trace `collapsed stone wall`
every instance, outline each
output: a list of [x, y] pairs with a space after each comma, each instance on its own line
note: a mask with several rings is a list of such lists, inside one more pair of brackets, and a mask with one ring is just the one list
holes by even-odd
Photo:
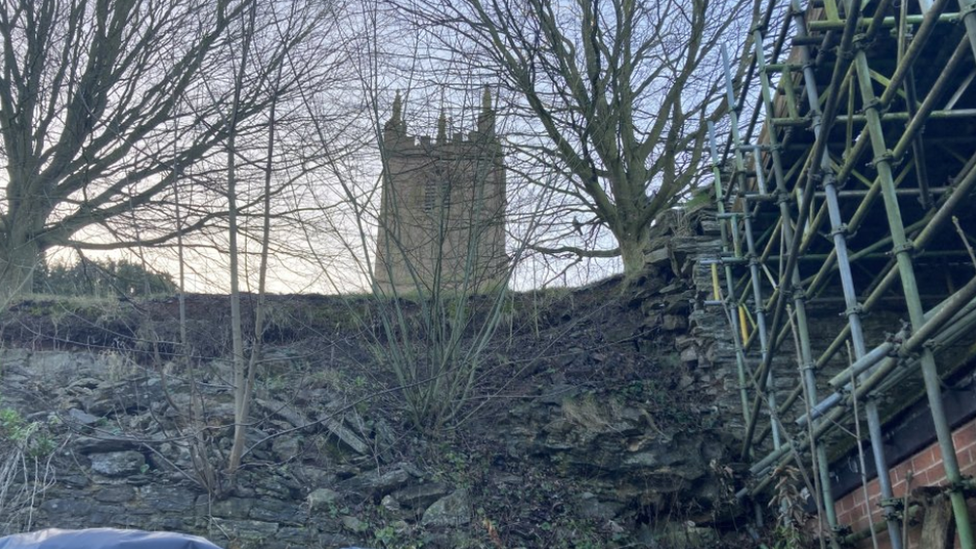
[[[496, 425], [484, 427], [478, 451], [463, 454], [447, 445], [441, 452], [456, 462], [453, 467], [429, 467], [419, 460], [384, 454], [379, 433], [369, 439], [353, 429], [363, 419], [352, 414], [316, 432], [281, 436], [253, 451], [231, 492], [212, 495], [201, 484], [191, 445], [163, 429], [168, 411], [160, 377], [141, 375], [114, 378], [112, 357], [53, 351], [27, 352], [9, 349], [3, 353], [5, 405], [23, 409], [26, 419], [56, 424], [57, 441], [52, 462], [41, 461], [42, 484], [31, 517], [4, 521], [5, 531], [44, 527], [76, 528], [105, 526], [184, 531], [206, 535], [227, 547], [339, 547], [357, 544], [407, 548], [410, 540], [432, 547], [458, 547], [491, 533], [475, 513], [477, 508], [509, 509], [498, 528], [538, 528], [549, 520], [568, 519], [593, 539], [606, 541], [632, 528], [643, 528], [644, 539], [673, 535], [659, 523], [679, 498], [696, 501], [696, 523], [709, 524], [735, 514], [734, 508], [722, 507], [728, 500], [732, 479], [715, 475], [716, 466], [727, 460], [728, 437], [717, 425], [701, 426], [691, 410], [681, 431], [668, 418], [653, 418], [639, 400], [647, 395], [642, 384], [627, 387], [638, 399], [620, 398], [603, 389], [582, 388], [575, 384], [539, 387], [539, 396], [512, 408]], [[280, 429], [311, 422], [294, 416], [282, 402], [261, 401], [267, 411], [275, 410]], [[718, 540], [714, 529], [682, 526], [681, 534]], [[226, 404], [217, 404], [210, 421], [231, 422]], [[184, 389], [177, 380], [167, 382], [175, 395]], [[521, 541], [526, 546], [548, 546], [541, 542]]]

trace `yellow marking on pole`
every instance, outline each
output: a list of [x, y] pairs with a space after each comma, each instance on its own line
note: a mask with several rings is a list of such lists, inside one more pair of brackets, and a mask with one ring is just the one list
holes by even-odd
[[738, 309], [739, 315], [739, 319], [740, 329], [742, 333], [742, 341], [745, 342], [749, 340], [749, 334], [747, 326], [747, 313], [744, 306], [740, 305]]
[[721, 295], [718, 275], [717, 264], [713, 263], [711, 265], [712, 284], [714, 300], [719, 301], [721, 300]]

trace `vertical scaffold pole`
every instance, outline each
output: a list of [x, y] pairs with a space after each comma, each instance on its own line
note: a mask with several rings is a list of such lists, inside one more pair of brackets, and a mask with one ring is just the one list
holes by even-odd
[[[896, 261], [911, 325], [916, 328], [924, 323], [924, 311], [920, 297], [911, 254], [912, 245], [907, 238], [898, 202], [889, 152], [886, 145], [879, 109], [879, 103], [874, 90], [866, 54], [862, 46], [855, 49], [855, 66], [876, 168], [878, 174]], [[923, 347], [921, 357], [921, 367], [928, 400], [943, 460], [943, 467], [950, 486], [950, 497], [958, 535], [963, 549], [976, 549], [973, 532], [964, 494], [961, 489], [961, 477], [951, 432], [945, 415], [941, 391], [941, 382], [933, 353], [930, 347]]]
[[[819, 169], [822, 176], [837, 266], [840, 275], [850, 335], [856, 361], [865, 356], [867, 352], [860, 314], [860, 309], [854, 284], [847, 244], [847, 232], [841, 216], [836, 179], [829, 154], [823, 154]], [[881, 431], [881, 420], [876, 401], [869, 398], [865, 408], [868, 424], [869, 437], [879, 482], [881, 496], [885, 504], [885, 519], [892, 549], [902, 549], [901, 524], [893, 504], [894, 496]], [[819, 92], [810, 62], [810, 52], [802, 39], [806, 34], [805, 13], [801, 10], [794, 10], [797, 30], [797, 36], [802, 38], [798, 47], [803, 67], [803, 77], [811, 118], [811, 126], [816, 139], [828, 139], [829, 129], [822, 127]], [[862, 380], [870, 375], [869, 371], [860, 376]], [[817, 444], [818, 449], [822, 449], [822, 444]]]

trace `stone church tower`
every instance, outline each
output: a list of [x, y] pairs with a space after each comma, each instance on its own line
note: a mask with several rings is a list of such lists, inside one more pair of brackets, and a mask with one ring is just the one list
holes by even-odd
[[484, 291], [504, 282], [510, 261], [505, 250], [506, 179], [502, 149], [495, 133], [495, 116], [489, 92], [486, 88], [476, 129], [465, 138], [460, 132], [447, 136], [447, 120], [443, 112], [438, 123], [438, 132], [434, 141], [428, 136], [415, 137], [408, 134], [398, 93], [391, 118], [384, 127], [384, 156], [386, 172], [382, 180], [381, 210], [374, 275], [374, 282], [383, 293], [428, 293], [436, 288], [463, 291]]

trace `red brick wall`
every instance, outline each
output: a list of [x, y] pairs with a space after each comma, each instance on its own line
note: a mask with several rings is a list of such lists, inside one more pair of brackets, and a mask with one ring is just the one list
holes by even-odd
[[[891, 478], [895, 497], [903, 497], [907, 491], [924, 486], [938, 486], [946, 483], [942, 460], [942, 454], [936, 442], [891, 468]], [[869, 500], [865, 505], [864, 490], [859, 487], [834, 503], [840, 525], [849, 525], [854, 532], [859, 532], [872, 523], [883, 520], [882, 510], [878, 504], [879, 496], [879, 486], [876, 478], [867, 485]], [[963, 475], [976, 475], [976, 418], [955, 430], [953, 436], [958, 461]], [[879, 547], [885, 549], [890, 547], [887, 532], [878, 535]], [[919, 526], [909, 529], [910, 547], [916, 547], [915, 539], [918, 534]], [[867, 538], [859, 547], [872, 547], [871, 539]], [[972, 500], [969, 507], [976, 507]], [[870, 455], [865, 455], [866, 459], [871, 459]]]

